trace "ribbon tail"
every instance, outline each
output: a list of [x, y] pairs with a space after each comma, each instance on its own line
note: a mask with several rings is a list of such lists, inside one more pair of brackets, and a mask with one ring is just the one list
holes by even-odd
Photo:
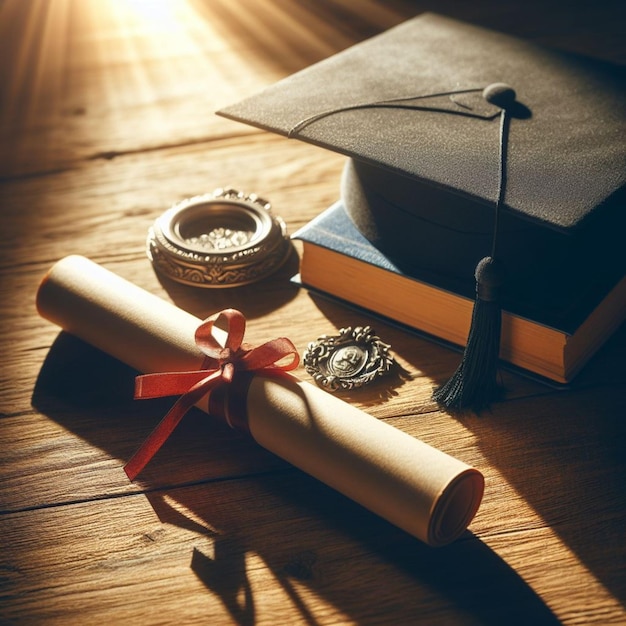
[[125, 472], [131, 481], [140, 473], [165, 442], [190, 408], [205, 395], [209, 392], [212, 387], [220, 380], [222, 374], [218, 371], [203, 379], [184, 395], [180, 397], [161, 421], [154, 429], [124, 467]]
[[182, 395], [186, 393], [197, 383], [207, 378], [208, 370], [201, 370], [199, 371], [157, 373], [140, 375], [135, 378], [135, 399], [149, 399], [167, 396]]

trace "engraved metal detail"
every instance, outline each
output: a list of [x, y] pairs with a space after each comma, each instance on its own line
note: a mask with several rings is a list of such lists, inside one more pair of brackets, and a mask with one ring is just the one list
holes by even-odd
[[362, 386], [389, 372], [394, 361], [390, 353], [390, 346], [379, 339], [371, 327], [349, 327], [340, 329], [337, 336], [324, 335], [309, 343], [303, 357], [303, 363], [306, 370], [319, 385], [330, 391], [351, 390]]
[[190, 285], [204, 287], [232, 287], [246, 284], [262, 279], [280, 267], [288, 257], [291, 249], [284, 222], [279, 217], [272, 215], [270, 202], [254, 194], [247, 194], [231, 188], [220, 188], [211, 193], [186, 199], [175, 205], [158, 218], [149, 230], [147, 241], [147, 254], [157, 270], [176, 281]]

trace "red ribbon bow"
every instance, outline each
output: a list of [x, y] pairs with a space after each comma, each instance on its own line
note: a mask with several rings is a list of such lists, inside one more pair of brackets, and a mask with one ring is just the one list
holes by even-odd
[[[231, 383], [236, 371], [249, 371], [282, 372], [294, 369], [299, 364], [299, 354], [290, 339], [281, 337], [252, 348], [243, 343], [246, 321], [242, 313], [233, 309], [225, 309], [203, 321], [195, 332], [195, 343], [205, 355], [203, 369], [197, 371], [157, 373], [137, 376], [135, 388], [135, 399], [143, 399], [182, 394], [167, 414], [151, 433], [123, 469], [132, 481], [157, 452], [189, 409], [219, 385]], [[223, 347], [212, 334], [213, 326], [222, 317], [227, 323], [226, 338]], [[285, 357], [292, 357], [287, 363], [279, 364]]]

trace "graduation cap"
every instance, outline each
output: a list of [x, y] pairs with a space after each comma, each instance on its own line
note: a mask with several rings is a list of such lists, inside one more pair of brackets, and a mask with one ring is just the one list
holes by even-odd
[[[623, 274], [626, 256], [623, 252], [625, 217], [626, 141], [624, 67], [548, 49], [519, 39], [433, 14], [424, 14], [282, 80], [261, 93], [217, 112], [223, 116], [348, 155], [341, 185], [342, 202], [361, 233], [410, 275], [444, 283], [459, 294], [475, 289], [476, 299], [471, 329], [462, 362], [452, 378], [435, 392], [435, 398], [448, 408], [483, 408], [498, 392], [496, 377], [500, 328], [500, 308], [514, 299], [521, 314], [535, 320], [539, 309], [544, 323], [558, 325], [576, 290], [603, 290]], [[572, 320], [578, 312], [567, 309]]]

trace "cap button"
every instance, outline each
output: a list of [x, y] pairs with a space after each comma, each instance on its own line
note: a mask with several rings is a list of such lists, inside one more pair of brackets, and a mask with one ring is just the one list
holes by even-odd
[[516, 92], [511, 86], [505, 83], [497, 82], [499, 83], [493, 83], [484, 88], [482, 94], [484, 99], [488, 102], [503, 109], [505, 109], [514, 103], [516, 98]]

